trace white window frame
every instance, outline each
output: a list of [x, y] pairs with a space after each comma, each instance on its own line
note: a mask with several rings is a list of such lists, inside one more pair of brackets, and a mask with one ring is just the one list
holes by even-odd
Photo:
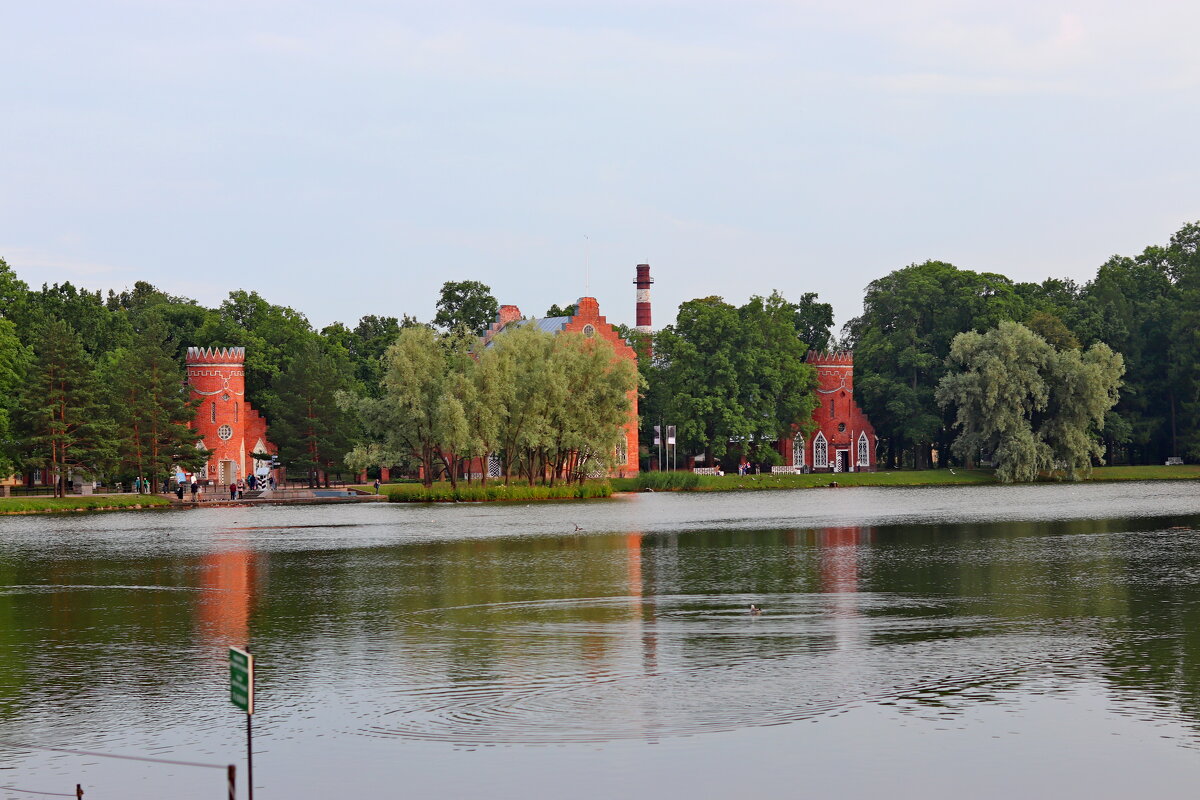
[[829, 468], [829, 464], [828, 443], [822, 432], [818, 432], [813, 442], [814, 460], [813, 468], [817, 469]]
[[805, 445], [805, 441], [803, 435], [797, 435], [792, 444], [792, 452], [793, 466], [798, 470], [802, 469], [805, 465], [806, 460]]
[[861, 432], [858, 441], [858, 445], [857, 458], [859, 467], [870, 467], [870, 449], [869, 440], [865, 432]]

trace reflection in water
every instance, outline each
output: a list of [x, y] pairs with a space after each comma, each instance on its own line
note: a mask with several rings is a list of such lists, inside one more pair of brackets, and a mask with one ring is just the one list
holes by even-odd
[[[389, 538], [370, 528], [220, 523], [200, 548], [170, 552], [142, 540], [123, 549], [112, 536], [51, 552], [0, 541], [0, 713], [9, 726], [37, 739], [180, 755], [222, 751], [229, 737], [223, 650], [252, 641], [261, 663], [262, 751], [303, 775], [316, 768], [286, 755], [307, 741], [341, 767], [387, 772], [357, 758], [358, 747], [377, 747], [380, 760], [437, 742], [460, 746], [672, 742], [702, 760], [719, 752], [727, 732], [792, 737], [780, 751], [809, 750], [817, 760], [834, 751], [818, 734], [847, 711], [892, 713], [888, 737], [965, 722], [986, 708], [1021, 714], [1034, 701], [1092, 693], [1114, 717], [1174, 726], [1164, 748], [1197, 741], [1176, 727], [1200, 722], [1200, 536], [1179, 517], [1007, 523], [669, 530], [562, 536], [426, 537], [399, 527]], [[497, 512], [467, 507], [436, 511], [486, 527]], [[1055, 713], [1081, 727], [1106, 724], [1064, 702]], [[17, 763], [36, 773], [57, 764], [20, 753]], [[761, 617], [746, 613], [750, 602], [766, 609]], [[436, 762], [445, 749], [420, 751]], [[1063, 746], [1047, 733], [1046, 748]]]
[[201, 558], [200, 585], [211, 590], [205, 595], [198, 608], [201, 636], [204, 644], [225, 650], [230, 646], [245, 647], [249, 640], [249, 618], [252, 599], [254, 554], [247, 550], [222, 550]]

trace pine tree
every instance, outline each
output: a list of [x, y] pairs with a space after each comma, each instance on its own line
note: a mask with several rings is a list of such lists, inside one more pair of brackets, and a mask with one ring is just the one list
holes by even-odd
[[116, 350], [106, 367], [110, 414], [117, 426], [118, 454], [121, 471], [155, 481], [154, 486], [176, 466], [191, 472], [204, 464], [205, 454], [194, 446], [201, 436], [188, 426], [196, 412], [188, 399], [182, 370], [174, 355], [175, 348], [169, 340], [166, 324], [156, 315], [149, 315], [130, 348]]
[[19, 404], [21, 443], [26, 465], [46, 469], [54, 481], [56, 496], [63, 496], [67, 477], [74, 471], [92, 475], [99, 474], [115, 460], [115, 426], [108, 418], [102, 401], [104, 396], [78, 335], [66, 322], [55, 319], [44, 323], [34, 344], [35, 357]]
[[309, 477], [310, 486], [316, 485], [321, 474], [341, 461], [349, 449], [354, 420], [337, 402], [338, 393], [349, 388], [352, 383], [350, 363], [343, 353], [328, 351], [320, 340], [313, 338], [303, 343], [287, 368], [274, 383], [273, 399], [269, 408], [273, 438], [279, 445], [281, 459], [292, 468], [303, 468]]

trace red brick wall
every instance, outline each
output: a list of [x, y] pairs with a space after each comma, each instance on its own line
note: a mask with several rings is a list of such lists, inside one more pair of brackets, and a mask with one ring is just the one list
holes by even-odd
[[[275, 452], [275, 447], [268, 442], [266, 421], [245, 399], [244, 347], [225, 348], [189, 348], [187, 358], [187, 376], [192, 398], [201, 402], [192, 427], [202, 434], [205, 448], [209, 451], [208, 477], [214, 481], [228, 481], [234, 478], [245, 479], [253, 469], [253, 459], [249, 457], [260, 437], [266, 444], [269, 452]], [[222, 476], [220, 466], [222, 461], [230, 461], [238, 466]], [[220, 437], [220, 431], [227, 427], [230, 434], [227, 438]]]
[[[847, 468], [856, 471], [870, 471], [876, 468], [876, 434], [868, 418], [857, 405], [853, 397], [853, 356], [850, 352], [820, 353], [810, 352], [806, 360], [817, 369], [818, 384], [817, 391], [818, 405], [813, 414], [817, 427], [804, 441], [804, 464], [815, 470], [833, 470], [837, 463], [838, 451], [845, 451], [844, 462]], [[827, 441], [827, 467], [817, 466], [814, 456], [818, 433]], [[796, 466], [793, 460], [793, 438], [780, 441], [780, 451], [786, 465]], [[867, 441], [867, 462], [859, 463], [859, 440], [864, 433]]]

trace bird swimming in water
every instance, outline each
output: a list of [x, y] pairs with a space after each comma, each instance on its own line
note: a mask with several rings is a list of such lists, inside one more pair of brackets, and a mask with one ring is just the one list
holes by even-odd
[[762, 609], [758, 608], [755, 604], [750, 604], [749, 611], [750, 615], [761, 615]]
[[583, 531], [584, 529], [580, 527], [576, 522], [575, 525], [575, 531], [578, 532]]

